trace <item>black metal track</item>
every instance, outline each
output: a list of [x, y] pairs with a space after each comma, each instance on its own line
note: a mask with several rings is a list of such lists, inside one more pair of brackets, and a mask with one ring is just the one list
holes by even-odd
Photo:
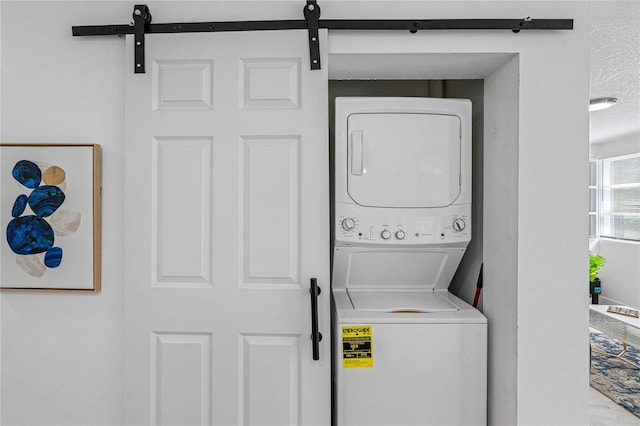
[[[406, 30], [410, 31], [419, 30], [509, 30], [513, 31], [528, 30], [573, 30], [573, 19], [449, 19], [427, 20], [406, 20], [319, 20], [319, 27], [331, 30]], [[307, 29], [306, 20], [277, 20], [275, 21], [236, 21], [214, 22], [149, 24], [145, 29], [145, 34], [189, 33], [196, 32], [261, 31]], [[134, 34], [134, 25], [94, 25], [90, 26], [72, 26], [73, 36], [97, 36]]]
[[304, 20], [229, 21], [219, 22], [175, 23], [151, 24], [151, 13], [146, 5], [134, 5], [133, 21], [132, 25], [108, 25], [72, 26], [72, 36], [101, 36], [135, 34], [134, 56], [135, 56], [134, 73], [145, 73], [144, 44], [145, 46], [144, 34], [247, 31], [294, 30], [308, 29], [311, 69], [320, 69], [320, 58], [318, 38], [318, 28], [332, 30], [404, 30], [413, 33], [423, 30], [510, 30], [516, 33], [522, 30], [573, 30], [573, 19], [532, 19], [528, 17], [523, 19], [395, 19], [333, 20], [320, 20], [320, 9], [315, 0], [307, 0], [303, 10]]
[[[236, 21], [214, 22], [182, 23], [173, 23], [149, 24], [145, 29], [145, 34], [193, 33], [198, 32], [217, 32], [240, 31], [281, 30], [303, 29], [307, 29], [307, 25], [305, 20], [279, 20], [277, 21]], [[94, 26], [73, 26], [72, 31], [74, 36], [92, 36], [119, 35], [134, 34], [134, 27], [130, 25], [108, 25], [102, 26], [96, 25]]]

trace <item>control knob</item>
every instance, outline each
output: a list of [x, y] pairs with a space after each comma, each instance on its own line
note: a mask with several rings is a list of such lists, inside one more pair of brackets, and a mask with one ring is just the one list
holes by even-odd
[[466, 224], [464, 220], [461, 218], [457, 218], [453, 220], [452, 226], [454, 231], [458, 232], [462, 231], [466, 228]]
[[381, 232], [381, 236], [384, 240], [388, 240], [391, 236], [391, 235], [390, 231], [385, 229]]
[[405, 238], [405, 232], [402, 230], [398, 230], [397, 232], [396, 230], [395, 236], [397, 239], [402, 240]]
[[346, 231], [350, 231], [354, 229], [355, 227], [355, 220], [352, 218], [346, 218], [342, 220], [341, 224], [342, 228]]

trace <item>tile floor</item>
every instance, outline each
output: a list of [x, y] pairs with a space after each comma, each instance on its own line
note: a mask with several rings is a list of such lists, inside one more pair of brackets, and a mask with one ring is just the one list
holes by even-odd
[[589, 414], [590, 426], [640, 426], [640, 419], [591, 387], [590, 388]]

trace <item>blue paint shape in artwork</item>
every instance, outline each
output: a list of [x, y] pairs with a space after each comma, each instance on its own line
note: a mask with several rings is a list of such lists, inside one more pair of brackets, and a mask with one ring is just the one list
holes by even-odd
[[28, 199], [28, 204], [36, 215], [42, 217], [46, 217], [52, 214], [61, 206], [65, 199], [65, 195], [63, 191], [56, 186], [43, 185], [33, 190]]
[[63, 250], [59, 247], [53, 247], [47, 251], [44, 258], [44, 263], [46, 267], [52, 268], [56, 268], [61, 264], [62, 260]]
[[[49, 268], [55, 268], [61, 265], [63, 254], [62, 248], [54, 246], [54, 230], [45, 218], [53, 214], [64, 202], [66, 197], [62, 189], [53, 185], [42, 185], [42, 176], [40, 168], [33, 162], [26, 160], [20, 160], [15, 165], [12, 171], [12, 176], [23, 186], [32, 190], [28, 196], [24, 194], [18, 195], [13, 205], [11, 213], [13, 218], [7, 226], [6, 233], [7, 242], [14, 253], [21, 255], [29, 255], [44, 253], [44, 265]], [[27, 204], [35, 214], [22, 216], [26, 210]]]
[[12, 211], [12, 217], [16, 218], [22, 214], [27, 206], [28, 198], [25, 194], [21, 194], [16, 198]]
[[17, 181], [26, 187], [32, 189], [36, 188], [40, 185], [41, 181], [41, 171], [39, 167], [34, 163], [30, 161], [26, 160], [19, 160], [15, 165], [12, 171], [12, 175]]
[[10, 221], [8, 225], [6, 234], [8, 243], [13, 252], [20, 255], [27, 255], [45, 252], [53, 247], [54, 239], [54, 234], [53, 230], [46, 220], [34, 215], [28, 215], [15, 218]]

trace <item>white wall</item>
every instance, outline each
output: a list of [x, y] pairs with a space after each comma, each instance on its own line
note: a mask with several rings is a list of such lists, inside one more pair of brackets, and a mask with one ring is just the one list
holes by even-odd
[[122, 243], [123, 209], [122, 151], [123, 115], [123, 41], [115, 37], [92, 41], [71, 38], [71, 25], [101, 21], [118, 23], [131, 14], [130, 5], [111, 2], [86, 4], [82, 3], [13, 2], [1, 1], [2, 62], [1, 101], [2, 105], [1, 140], [5, 142], [80, 142], [101, 144], [103, 151], [103, 173], [102, 293], [95, 294], [1, 293], [2, 378], [2, 424], [63, 424], [67, 425], [118, 424], [121, 420]]
[[[472, 102], [472, 186], [473, 190], [472, 197], [472, 239], [467, 248], [464, 256], [450, 286], [449, 290], [472, 305], [475, 294], [479, 275], [483, 259], [483, 226], [484, 216], [483, 189], [484, 169], [483, 165], [484, 149], [483, 135], [484, 131], [484, 85], [482, 80], [450, 80], [445, 83], [445, 91], [446, 97], [459, 98], [469, 98]], [[483, 309], [482, 298], [480, 296], [478, 305], [479, 309]]]
[[599, 302], [601, 304], [609, 304], [624, 305], [640, 309], [640, 264], [638, 260], [640, 257], [640, 243], [636, 242], [615, 240], [611, 239], [600, 239], [596, 244], [592, 251], [605, 257], [607, 264], [597, 273], [602, 283], [602, 291]]
[[[575, 31], [587, 38], [575, 44], [575, 49], [568, 48], [569, 41], [560, 36], [554, 43], [551, 35], [537, 46], [545, 50], [532, 55], [527, 52], [520, 55], [520, 141], [519, 145], [518, 288], [518, 399], [527, 403], [518, 405], [518, 417], [529, 423], [579, 423], [575, 417], [581, 395], [574, 395], [577, 386], [588, 381], [588, 375], [581, 376], [577, 372], [588, 370], [588, 345], [586, 339], [587, 309], [577, 304], [583, 301], [584, 287], [588, 271], [585, 266], [588, 249], [588, 238], [584, 235], [589, 223], [583, 209], [587, 204], [587, 190], [567, 190], [567, 188], [583, 188], [589, 176], [585, 160], [588, 156], [588, 112], [584, 106], [588, 103], [588, 46], [589, 15], [582, 15], [583, 9], [573, 12]], [[536, 414], [543, 407], [551, 406], [556, 413], [549, 416]], [[563, 348], [563, 362], [549, 348]], [[574, 347], [567, 349], [568, 337]], [[568, 374], [575, 374], [573, 384]], [[566, 380], [554, 380], [555, 376]]]
[[[484, 204], [487, 209], [484, 213], [484, 261], [486, 265], [483, 270], [484, 280], [483, 298], [485, 314], [490, 323], [489, 344], [490, 349], [488, 382], [490, 417], [494, 424], [504, 425], [517, 423], [518, 415], [518, 383], [518, 326], [519, 322], [518, 299], [518, 225], [519, 221], [518, 202], [518, 139], [519, 125], [519, 57], [514, 55], [506, 64], [485, 79], [485, 106], [484, 177]], [[502, 102], [488, 101], [500, 98], [503, 94], [507, 98]]]
[[[488, 69], [463, 62], [457, 76], [428, 74], [416, 78], [485, 78], [485, 151], [485, 166], [491, 165], [491, 179], [485, 170], [485, 199], [485, 312], [489, 318], [492, 343], [490, 421], [495, 424], [586, 424], [588, 393], [587, 313], [584, 295], [587, 219], [583, 211], [587, 201], [587, 118], [589, 9], [585, 2], [439, 2], [435, 1], [381, 2], [365, 9], [362, 2], [321, 1], [323, 18], [471, 18], [555, 17], [576, 19], [573, 32], [448, 32], [332, 34], [328, 48], [331, 54], [421, 52], [442, 57], [470, 58], [469, 54], [490, 59]], [[116, 37], [72, 39], [70, 25], [125, 23], [130, 19], [133, 3], [121, 2], [2, 2], [2, 139], [6, 141], [76, 141], [103, 144], [103, 292], [93, 295], [2, 294], [2, 424], [117, 424], [121, 422], [122, 286], [122, 224], [125, 213], [136, 206], [124, 206], [122, 196], [123, 71], [124, 41]], [[238, 19], [299, 19], [302, 2], [259, 2], [149, 2], [154, 22]], [[566, 188], [586, 188], [568, 193]]]
[[637, 132], [628, 134], [621, 135], [598, 142], [593, 142], [589, 144], [590, 152], [590, 158], [595, 159], [599, 159], [626, 155], [640, 152], [640, 133]]

